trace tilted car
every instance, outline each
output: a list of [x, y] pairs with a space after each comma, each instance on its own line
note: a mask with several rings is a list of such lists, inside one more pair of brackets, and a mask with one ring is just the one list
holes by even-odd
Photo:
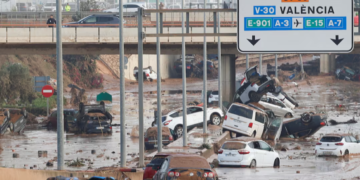
[[299, 106], [299, 105], [295, 98], [294, 98], [283, 91], [282, 92], [282, 88], [281, 86], [277, 86], [275, 90], [275, 92], [269, 93], [267, 93], [267, 96], [273, 96], [280, 100], [282, 102], [288, 107], [292, 109], [292, 110]]
[[247, 69], [245, 73], [245, 77], [242, 81], [241, 83], [241, 87], [236, 91], [233, 101], [245, 104], [252, 102], [259, 102], [262, 96], [269, 92], [275, 92], [275, 81], [269, 77], [265, 75], [260, 75], [257, 71], [256, 66], [253, 67], [248, 69]]
[[[150, 66], [146, 68], [143, 68], [143, 80], [152, 81], [157, 79], [157, 75], [155, 71], [153, 71], [151, 66]], [[138, 80], [138, 67], [134, 67], [133, 73], [135, 78], [136, 78], [137, 82]]]
[[248, 167], [252, 168], [259, 167], [280, 167], [280, 160], [279, 155], [270, 145], [263, 141], [259, 139], [248, 137], [240, 137], [242, 138], [231, 139], [225, 142], [222, 146], [218, 151], [218, 155], [219, 165], [222, 166], [226, 165]]
[[266, 114], [267, 113], [269, 120], [265, 127], [265, 129], [263, 133], [262, 138], [264, 140], [268, 140], [277, 141], [280, 137], [283, 124], [283, 118], [279, 116], [275, 116], [275, 114], [270, 110], [265, 110]]
[[153, 178], [155, 180], [167, 180], [171, 179], [182, 180], [189, 180], [193, 179], [200, 180], [213, 180], [217, 179], [216, 174], [207, 161], [204, 157], [198, 155], [184, 154], [177, 154], [175, 155], [167, 156], [164, 161], [160, 169], [156, 173]]
[[[170, 129], [174, 131], [177, 136], [177, 137], [181, 137], [183, 133], [183, 110], [184, 109], [180, 108], [170, 112], [166, 115], [162, 117], [163, 126], [169, 127]], [[189, 129], [203, 124], [203, 107], [195, 106], [188, 106], [187, 109], [187, 128]], [[207, 121], [214, 125], [220, 125], [222, 117], [224, 116], [222, 111], [220, 108], [216, 107], [211, 107], [207, 108]], [[156, 121], [151, 124], [156, 125]]]
[[[72, 109], [65, 109], [63, 110], [64, 120], [64, 127], [65, 131], [69, 131], [70, 129], [68, 128], [73, 128], [71, 127], [75, 126], [77, 125], [73, 123], [74, 119], [76, 121], [75, 119], [78, 113], [78, 110]], [[48, 121], [47, 126], [48, 129], [56, 129], [57, 127], [57, 111], [55, 108], [47, 118]]]
[[[154, 147], [158, 147], [158, 141], [157, 139], [158, 131], [157, 127], [151, 127], [147, 129], [144, 136], [145, 148], [146, 150], [156, 148]], [[171, 130], [167, 127], [162, 127], [162, 145], [166, 145], [165, 146], [171, 143], [175, 140], [173, 131]]]
[[275, 113], [275, 115], [287, 118], [289, 118], [293, 117], [294, 113], [291, 108], [288, 107], [282, 102], [277, 98], [273, 96], [263, 96], [259, 102], [259, 104], [260, 104], [265, 107], [265, 108], [270, 109]]
[[10, 121], [10, 113], [8, 109], [0, 109], [0, 133], [1, 135], [5, 133], [6, 132], [8, 127], [9, 127]]
[[223, 131], [227, 131], [226, 130], [230, 131], [230, 135], [233, 139], [234, 136], [242, 135], [254, 137], [261, 138], [262, 135], [264, 130], [264, 126], [267, 124], [268, 120], [268, 116], [264, 111], [257, 107], [250, 104], [246, 105], [238, 103], [233, 103], [229, 108], [224, 119], [224, 121], [222, 125], [223, 129]]
[[360, 152], [360, 141], [355, 139], [351, 134], [325, 134], [316, 145], [315, 151], [315, 155], [318, 156], [344, 156], [352, 154], [359, 154]]
[[300, 117], [296, 117], [285, 121], [283, 123], [281, 135], [281, 137], [306, 138], [305, 137], [311, 136], [316, 133], [319, 129], [327, 125], [327, 118], [326, 116], [321, 114], [317, 114], [303, 113]]
[[335, 72], [337, 78], [343, 80], [347, 80], [351, 81], [349, 80], [359, 81], [360, 79], [360, 75], [354, 71], [355, 70], [349, 68], [345, 66], [341, 68], [338, 68]]
[[219, 100], [219, 91], [208, 91], [208, 96], [207, 94], [208, 100], [208, 102], [209, 104], [214, 102], [218, 102]]

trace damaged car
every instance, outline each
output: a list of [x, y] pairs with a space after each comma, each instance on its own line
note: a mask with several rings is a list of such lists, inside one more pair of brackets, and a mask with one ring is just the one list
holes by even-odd
[[266, 112], [269, 118], [269, 120], [266, 126], [265, 127], [264, 134], [263, 132], [262, 139], [264, 140], [268, 140], [277, 141], [280, 137], [283, 124], [283, 118], [279, 116], [276, 116], [273, 111], [267, 110]]
[[245, 77], [242, 81], [241, 83], [241, 87], [236, 91], [235, 96], [233, 101], [245, 104], [252, 102], [259, 102], [262, 96], [269, 92], [275, 92], [275, 80], [272, 79], [266, 75], [260, 75], [257, 71], [257, 66], [254, 66], [254, 67], [247, 69], [245, 73]]
[[110, 113], [105, 110], [105, 103], [101, 100], [100, 104], [90, 105], [85, 105], [82, 103], [80, 103], [79, 108], [79, 112], [74, 120], [74, 122], [70, 121], [68, 121], [68, 127], [70, 128], [75, 126], [76, 125], [77, 127], [72, 129], [77, 129], [79, 133], [93, 134], [94, 133], [99, 134], [97, 133], [106, 134], [104, 133], [111, 134], [112, 132], [112, 120], [113, 118]]
[[[144, 136], [145, 146], [145, 150], [153, 149], [156, 147], [158, 147], [158, 141], [157, 139], [158, 131], [157, 127], [151, 127], [147, 129]], [[162, 127], [162, 145], [166, 146], [167, 145], [171, 143], [175, 140], [176, 140], [176, 136], [172, 130], [167, 127]]]
[[10, 131], [12, 132], [21, 134], [25, 128], [26, 127], [27, 119], [28, 114], [27, 113], [25, 109], [9, 109], [10, 117], [10, 124], [9, 122]]
[[319, 114], [307, 113], [303, 113], [300, 117], [296, 117], [283, 122], [282, 130], [281, 133], [281, 137], [302, 138], [308, 137], [313, 135], [314, 134], [321, 128], [327, 125], [327, 118], [325, 115]]
[[155, 180], [166, 180], [170, 179], [185, 180], [193, 179], [202, 180], [214, 180], [218, 179], [216, 173], [204, 157], [198, 155], [186, 154], [174, 154], [176, 155], [167, 156], [164, 161], [160, 169], [156, 173], [153, 178]]
[[351, 81], [349, 80], [355, 81], [359, 81], [360, 79], [360, 78], [359, 74], [355, 71], [345, 66], [341, 67], [343, 68], [338, 68], [335, 72], [337, 78], [342, 80], [346, 80]]
[[[163, 126], [169, 127], [170, 129], [174, 131], [177, 136], [177, 137], [181, 137], [183, 132], [183, 110], [184, 109], [180, 108], [170, 112], [166, 115], [161, 117], [162, 123], [163, 121]], [[187, 109], [187, 128], [189, 129], [203, 124], [203, 107], [195, 106], [188, 106]], [[220, 108], [216, 107], [210, 107], [208, 108], [207, 109], [207, 121], [214, 125], [220, 125], [222, 120], [223, 115], [224, 116], [223, 112]], [[152, 125], [156, 126], [156, 122], [158, 118], [155, 115], [155, 121], [153, 121]]]
[[9, 127], [10, 119], [10, 113], [8, 109], [0, 109], [0, 134], [2, 135], [6, 132], [8, 127]]
[[290, 96], [286, 93], [283, 91], [281, 86], [277, 86], [274, 92], [270, 93], [267, 93], [267, 96], [273, 96], [280, 100], [282, 102], [288, 107], [292, 109], [292, 110], [299, 106], [299, 105], [295, 98], [291, 96]]
[[259, 104], [260, 104], [265, 107], [265, 108], [270, 109], [275, 113], [275, 115], [287, 118], [292, 118], [294, 114], [294, 113], [291, 108], [287, 107], [285, 104], [275, 97], [273, 96], [263, 96], [259, 102]]
[[230, 136], [233, 138], [242, 135], [254, 137], [261, 138], [262, 135], [264, 130], [265, 124], [267, 124], [268, 118], [267, 114], [261, 109], [251, 104], [247, 105], [242, 104], [238, 103], [233, 103], [229, 108], [224, 119], [224, 121], [222, 125], [223, 129], [223, 131], [230, 131]]

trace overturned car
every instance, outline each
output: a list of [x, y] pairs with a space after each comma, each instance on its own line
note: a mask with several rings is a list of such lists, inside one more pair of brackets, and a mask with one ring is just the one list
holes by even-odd
[[252, 102], [259, 102], [262, 96], [269, 92], [275, 92], [275, 80], [272, 79], [266, 75], [260, 75], [257, 71], [257, 66], [248, 69], [245, 73], [245, 78], [243, 79], [241, 83], [241, 87], [237, 90], [234, 98], [234, 102], [237, 102], [245, 104]]
[[22, 133], [26, 125], [27, 119], [27, 113], [25, 109], [4, 109], [0, 110], [0, 133], [1, 135], [5, 134], [8, 130], [9, 128], [10, 132], [19, 133], [19, 134]]

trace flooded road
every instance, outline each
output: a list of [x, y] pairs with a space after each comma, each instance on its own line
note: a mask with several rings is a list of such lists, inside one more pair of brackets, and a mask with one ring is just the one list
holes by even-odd
[[[315, 158], [314, 153], [314, 144], [305, 143], [300, 145], [302, 150], [290, 150], [286, 152], [280, 152], [281, 164], [281, 169], [265, 168], [250, 169], [242, 168], [218, 168], [217, 172], [221, 179], [272, 179], [346, 179], [359, 176], [360, 157], [351, 157], [348, 161], [340, 158]], [[299, 83], [299, 88], [294, 87], [293, 83], [284, 83], [283, 86], [288, 94], [293, 95], [299, 102], [300, 106], [296, 111], [296, 115], [304, 112], [325, 110], [330, 118], [339, 121], [346, 121], [354, 117], [359, 121], [358, 103], [360, 99], [357, 91], [360, 87], [359, 82], [334, 81], [332, 77], [312, 77], [310, 86], [305, 82]], [[0, 154], [0, 166], [6, 167], [44, 169], [56, 169], [56, 161], [52, 167], [46, 167], [46, 161], [55, 160], [57, 155], [56, 151], [57, 145], [56, 131], [51, 131], [40, 129], [26, 129], [23, 135], [6, 135], [0, 138], [0, 145], [3, 150]], [[65, 160], [74, 160], [79, 159], [84, 161], [84, 167], [75, 167], [65, 166], [66, 169], [73, 170], [81, 169], [86, 170], [119, 165], [120, 157], [120, 127], [113, 127], [113, 134], [105, 136], [86, 136], [67, 134], [65, 144]], [[138, 155], [139, 150], [138, 133], [138, 108], [137, 84], [126, 83], [126, 105], [125, 109], [127, 142], [127, 160], [135, 159]], [[162, 109], [168, 111], [182, 106], [182, 98], [181, 91], [176, 91], [182, 89], [181, 79], [168, 79], [162, 83], [164, 92], [162, 99]], [[118, 79], [105, 78], [104, 90], [95, 90], [87, 91], [90, 99], [102, 91], [106, 91], [113, 95], [113, 109], [111, 113], [114, 117], [113, 124], [120, 124]], [[154, 110], [157, 105], [156, 94], [145, 93], [144, 98], [144, 122], [146, 130], [154, 119]], [[321, 129], [314, 136], [315, 141], [323, 134], [334, 132], [351, 133], [358, 134], [360, 130], [360, 124], [328, 126]], [[187, 102], [194, 100], [201, 100], [202, 79], [188, 78], [187, 89], [194, 92], [188, 92]], [[144, 82], [144, 88], [145, 92], [156, 91], [156, 82]], [[217, 90], [217, 79], [212, 79], [208, 81], [208, 90]], [[240, 81], [243, 77], [244, 67], [237, 67], [236, 79]], [[47, 151], [47, 157], [38, 157], [38, 151]], [[345, 106], [347, 111], [338, 111], [338, 104]], [[279, 61], [279, 65], [283, 62], [295, 62], [299, 59]], [[18, 153], [20, 158], [13, 158], [13, 153]], [[284, 142], [295, 147], [294, 142]], [[263, 64], [263, 72], [266, 72], [266, 64]], [[93, 149], [96, 153], [92, 154]]]

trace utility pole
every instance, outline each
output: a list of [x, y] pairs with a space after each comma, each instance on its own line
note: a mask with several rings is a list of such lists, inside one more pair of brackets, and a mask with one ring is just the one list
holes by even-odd
[[[206, 36], [204, 36], [203, 49], [203, 132], [204, 134], [207, 133], [207, 45]], [[206, 16], [206, 12], [204, 12], [204, 34], [206, 33], [207, 21]], [[208, 0], [204, 0], [204, 9], [206, 9], [206, 1]]]
[[56, 0], [56, 16], [57, 20], [56, 29], [56, 49], [57, 71], [57, 158], [58, 156], [57, 161], [58, 170], [63, 170], [64, 168], [64, 126], [63, 105], [63, 71], [62, 38], [62, 21], [61, 0]]
[[121, 0], [119, 2], [119, 20], [120, 18], [119, 27], [119, 35], [120, 45], [119, 43], [120, 65], [119, 69], [120, 75], [120, 119], [121, 129], [120, 136], [121, 142], [120, 146], [121, 150], [121, 167], [125, 167], [126, 165], [126, 144], [125, 117], [125, 86], [124, 69], [125, 65], [124, 60], [124, 47], [123, 26], [123, 1]]
[[[182, 75], [183, 97], [183, 137], [183, 145], [184, 147], [187, 146], [187, 102], [186, 83], [186, 59], [185, 38], [186, 37], [182, 36]], [[184, 12], [181, 13], [182, 19], [182, 33], [185, 34], [185, 21]], [[185, 5], [184, 0], [182, 0], [182, 8], [183, 10]]]
[[[162, 150], [162, 117], [161, 98], [161, 74], [160, 55], [161, 48], [160, 43], [160, 37], [156, 37], [157, 42], [156, 43], [157, 61], [157, 103], [157, 118], [158, 116], [157, 122], [158, 132], [157, 136], [158, 142], [158, 152], [161, 152]], [[160, 34], [159, 20], [159, 12], [157, 12], [156, 15], [156, 33], [159, 34]], [[156, 0], [156, 9], [159, 10], [159, 0]]]

